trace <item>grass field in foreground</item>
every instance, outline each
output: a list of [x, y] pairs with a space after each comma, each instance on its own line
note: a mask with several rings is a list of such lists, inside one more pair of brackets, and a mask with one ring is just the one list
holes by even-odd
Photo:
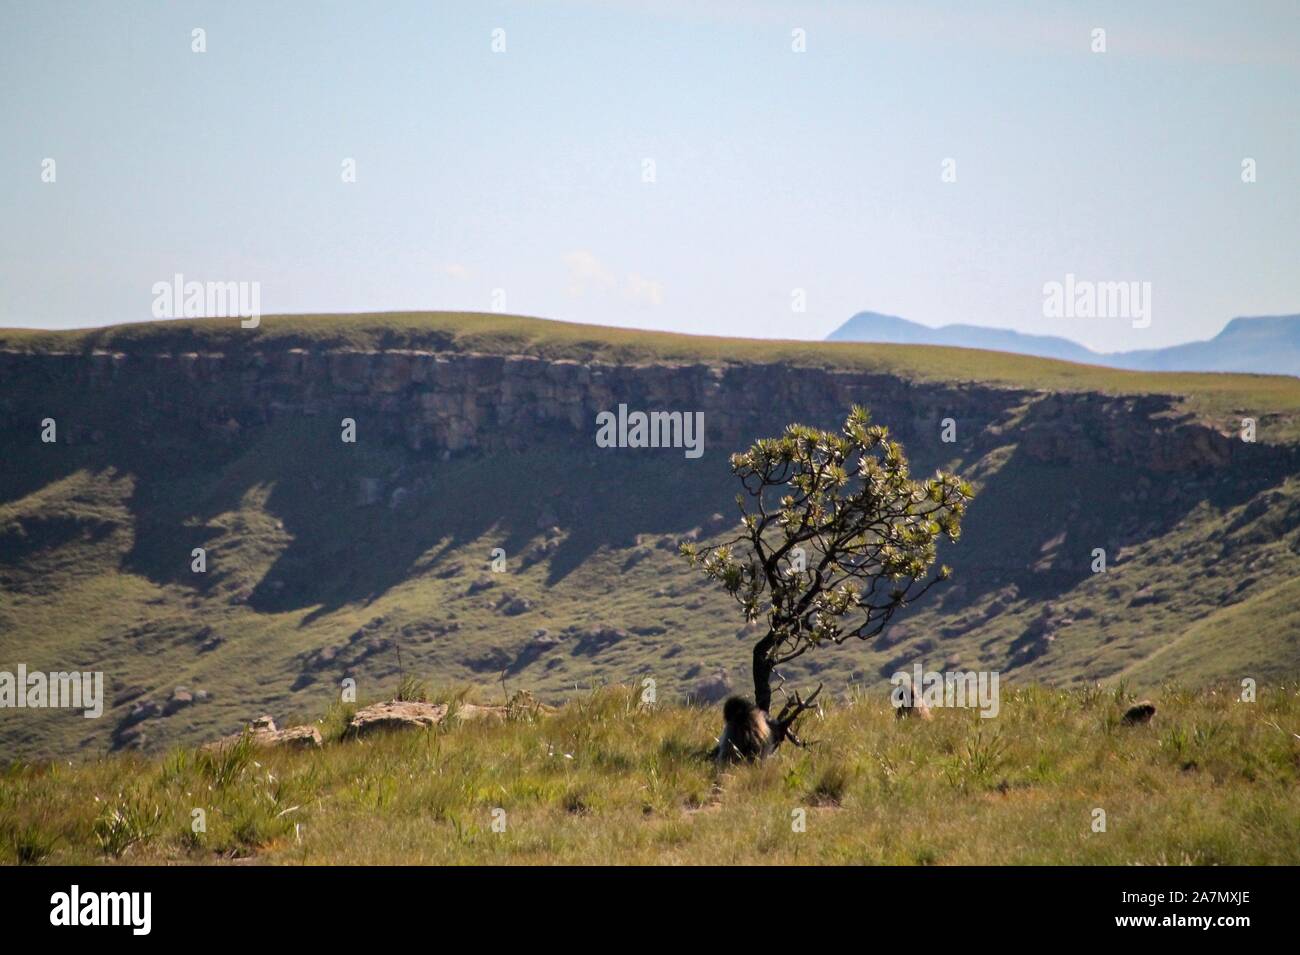
[[[1002, 693], [999, 716], [982, 720], [975, 710], [937, 710], [931, 723], [896, 719], [881, 695], [836, 704], [804, 723], [804, 736], [820, 741], [807, 751], [784, 749], [764, 764], [718, 771], [700, 754], [713, 744], [718, 710], [641, 706], [633, 690], [611, 687], [572, 701], [555, 715], [402, 732], [358, 741], [338, 740], [347, 713], [341, 707], [322, 720], [325, 748], [310, 752], [233, 751], [223, 759], [180, 749], [154, 762], [127, 755], [85, 764], [13, 764], [0, 777], [0, 861], [57, 863], [215, 863], [236, 860], [272, 863], [563, 864], [1300, 864], [1300, 694], [1294, 686], [1261, 688], [1256, 703], [1239, 702], [1234, 689], [1194, 692], [1168, 687], [1154, 697], [1160, 711], [1149, 726], [1124, 727], [1119, 717], [1130, 700], [1122, 687], [1065, 691], [1032, 686]], [[191, 831], [196, 808], [206, 813], [206, 833]], [[1105, 812], [1105, 831], [1095, 831], [1098, 809]]]

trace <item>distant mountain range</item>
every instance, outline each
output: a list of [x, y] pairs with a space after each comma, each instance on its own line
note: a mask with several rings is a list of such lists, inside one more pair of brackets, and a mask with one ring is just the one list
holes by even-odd
[[860, 312], [826, 337], [828, 341], [843, 341], [954, 346], [1008, 352], [1133, 370], [1271, 373], [1300, 376], [1300, 315], [1234, 318], [1212, 339], [1161, 348], [1102, 354], [1063, 337], [1026, 334], [1014, 330], [955, 324], [933, 328], [901, 318], [872, 312]]

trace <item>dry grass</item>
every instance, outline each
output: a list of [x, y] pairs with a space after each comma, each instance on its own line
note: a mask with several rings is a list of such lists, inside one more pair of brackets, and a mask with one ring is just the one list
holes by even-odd
[[[1118, 724], [1127, 696], [1122, 689], [1065, 691], [1034, 686], [1003, 693], [1000, 716], [983, 721], [973, 710], [939, 710], [933, 722], [895, 721], [884, 698], [860, 698], [833, 706], [804, 725], [807, 736], [822, 741], [809, 751], [785, 750], [766, 763], [718, 772], [700, 755], [712, 744], [717, 712], [681, 707], [643, 707], [628, 688], [610, 688], [574, 700], [552, 717], [414, 731], [355, 742], [335, 741], [347, 712], [336, 710], [322, 721], [328, 745], [313, 753], [235, 751], [216, 759], [180, 749], [157, 761], [122, 756], [85, 764], [13, 765], [0, 780], [0, 859], [12, 863], [216, 863], [239, 859], [272, 863], [613, 864], [1296, 864], [1300, 859], [1300, 696], [1294, 687], [1265, 688], [1251, 705], [1223, 692], [1164, 689], [1153, 725], [1129, 729]], [[207, 832], [195, 833], [190, 823], [197, 808], [206, 814]], [[1106, 812], [1106, 832], [1092, 831], [1096, 809]], [[806, 831], [792, 825], [802, 811]]]

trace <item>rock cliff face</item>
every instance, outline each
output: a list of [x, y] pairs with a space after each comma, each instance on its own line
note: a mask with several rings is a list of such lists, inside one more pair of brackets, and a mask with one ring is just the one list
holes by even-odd
[[[1069, 465], [1099, 460], [1155, 471], [1192, 472], [1224, 468], [1244, 459], [1276, 459], [1281, 450], [1251, 445], [1206, 425], [1172, 415], [1175, 399], [1160, 395], [1112, 396], [1090, 393], [1049, 393], [967, 384], [923, 383], [889, 375], [825, 368], [754, 364], [624, 365], [508, 355], [402, 350], [369, 351], [288, 349], [234, 354], [20, 353], [0, 353], [0, 376], [6, 383], [2, 407], [9, 418], [62, 411], [66, 441], [97, 440], [104, 436], [79, 410], [92, 405], [146, 428], [168, 419], [226, 441], [280, 416], [349, 416], [370, 434], [377, 433], [416, 452], [447, 453], [524, 448], [542, 439], [594, 440], [596, 415], [624, 403], [632, 410], [703, 411], [708, 447], [734, 448], [760, 434], [774, 433], [790, 420], [833, 426], [853, 403], [865, 404], [922, 458], [977, 454], [1011, 443], [1031, 459]], [[955, 423], [955, 442], [946, 449], [939, 438], [946, 418]], [[78, 399], [61, 408], [59, 395]]]

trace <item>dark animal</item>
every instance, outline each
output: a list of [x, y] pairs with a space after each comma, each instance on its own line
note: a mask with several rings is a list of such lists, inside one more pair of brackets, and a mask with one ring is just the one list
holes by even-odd
[[920, 694], [914, 691], [912, 687], [908, 686], [904, 690], [895, 708], [895, 718], [917, 717], [922, 720], [932, 720], [932, 713]]
[[715, 760], [720, 765], [741, 760], [752, 761], [764, 758], [775, 748], [774, 734], [766, 714], [751, 701], [741, 697], [730, 697], [723, 706], [724, 728], [715, 753]]
[[1146, 699], [1135, 704], [1126, 711], [1122, 719], [1124, 725], [1131, 726], [1149, 723], [1157, 711], [1154, 704]]

